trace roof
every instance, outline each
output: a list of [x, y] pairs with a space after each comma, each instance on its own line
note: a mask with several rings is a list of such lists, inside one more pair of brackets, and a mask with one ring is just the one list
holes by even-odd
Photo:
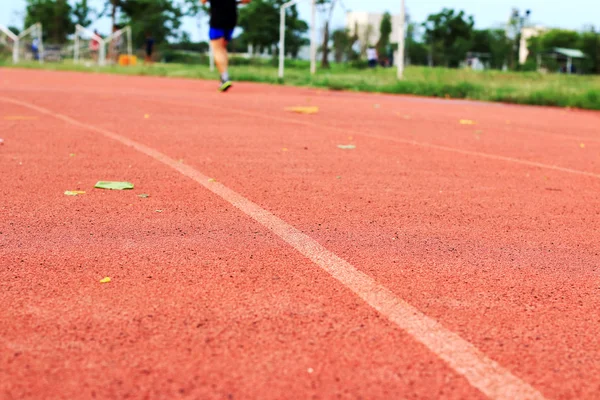
[[551, 52], [560, 54], [567, 57], [574, 58], [586, 58], [586, 55], [581, 51], [577, 49], [573, 49], [554, 47]]

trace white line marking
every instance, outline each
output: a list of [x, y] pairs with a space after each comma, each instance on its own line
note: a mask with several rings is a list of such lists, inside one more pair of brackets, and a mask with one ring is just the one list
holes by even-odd
[[78, 127], [96, 132], [149, 156], [190, 178], [231, 204], [278, 236], [356, 294], [372, 307], [429, 349], [457, 372], [462, 375], [476, 388], [492, 399], [504, 400], [527, 399], [544, 399], [543, 395], [531, 386], [488, 357], [473, 345], [456, 334], [443, 327], [440, 323], [422, 313], [343, 259], [339, 257], [302, 232], [261, 207], [220, 183], [213, 181], [208, 177], [190, 166], [183, 164], [152, 148], [113, 132], [78, 121], [69, 117], [32, 104], [0, 96], [2, 101], [22, 106], [56, 118]]

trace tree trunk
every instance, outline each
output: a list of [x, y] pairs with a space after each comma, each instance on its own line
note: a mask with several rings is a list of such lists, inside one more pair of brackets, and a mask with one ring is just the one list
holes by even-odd
[[112, 5], [111, 16], [111, 22], [112, 24], [111, 29], [111, 33], [113, 28], [116, 24], [116, 20], [117, 2], [119, 0], [111, 0]]
[[322, 48], [322, 55], [321, 68], [330, 68], [329, 59], [328, 60], [329, 52], [329, 46], [328, 48], [329, 40], [329, 21], [326, 21], [325, 24], [324, 30], [324, 34]]

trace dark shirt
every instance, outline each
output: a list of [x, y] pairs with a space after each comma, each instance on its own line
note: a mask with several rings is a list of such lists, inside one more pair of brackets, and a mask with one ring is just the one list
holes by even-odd
[[147, 38], [146, 39], [146, 51], [148, 52], [152, 52], [154, 45], [154, 39], [151, 37]]
[[210, 0], [210, 11], [211, 15], [210, 22], [210, 27], [220, 29], [234, 29], [237, 22], [237, 0]]

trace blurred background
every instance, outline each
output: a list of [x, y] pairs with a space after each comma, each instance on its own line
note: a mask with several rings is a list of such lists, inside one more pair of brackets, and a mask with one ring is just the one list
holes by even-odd
[[[400, 0], [317, 0], [318, 75], [308, 74], [311, 0], [302, 0], [285, 11], [285, 53], [286, 83], [344, 89], [519, 102], [564, 105], [563, 97], [579, 93], [587, 99], [578, 101], [600, 106], [600, 81], [594, 80], [567, 81], [547, 76], [596, 76], [600, 74], [600, 2], [587, 0], [554, 1], [454, 0], [406, 0], [404, 32], [400, 34]], [[3, 0], [0, 10], [0, 63], [7, 65], [16, 57], [23, 63], [38, 61], [89, 68], [132, 65], [131, 57], [143, 60], [149, 39], [154, 43], [152, 58], [154, 69], [143, 73], [184, 77], [212, 77], [209, 67], [208, 11], [195, 0]], [[281, 0], [255, 0], [240, 8], [239, 24], [230, 47], [233, 65], [240, 66], [235, 79], [278, 83], [277, 64]], [[393, 70], [401, 58], [407, 67], [405, 81], [399, 84]], [[398, 55], [398, 43], [402, 37], [405, 43], [403, 56]], [[131, 69], [127, 73], [141, 72]]]

